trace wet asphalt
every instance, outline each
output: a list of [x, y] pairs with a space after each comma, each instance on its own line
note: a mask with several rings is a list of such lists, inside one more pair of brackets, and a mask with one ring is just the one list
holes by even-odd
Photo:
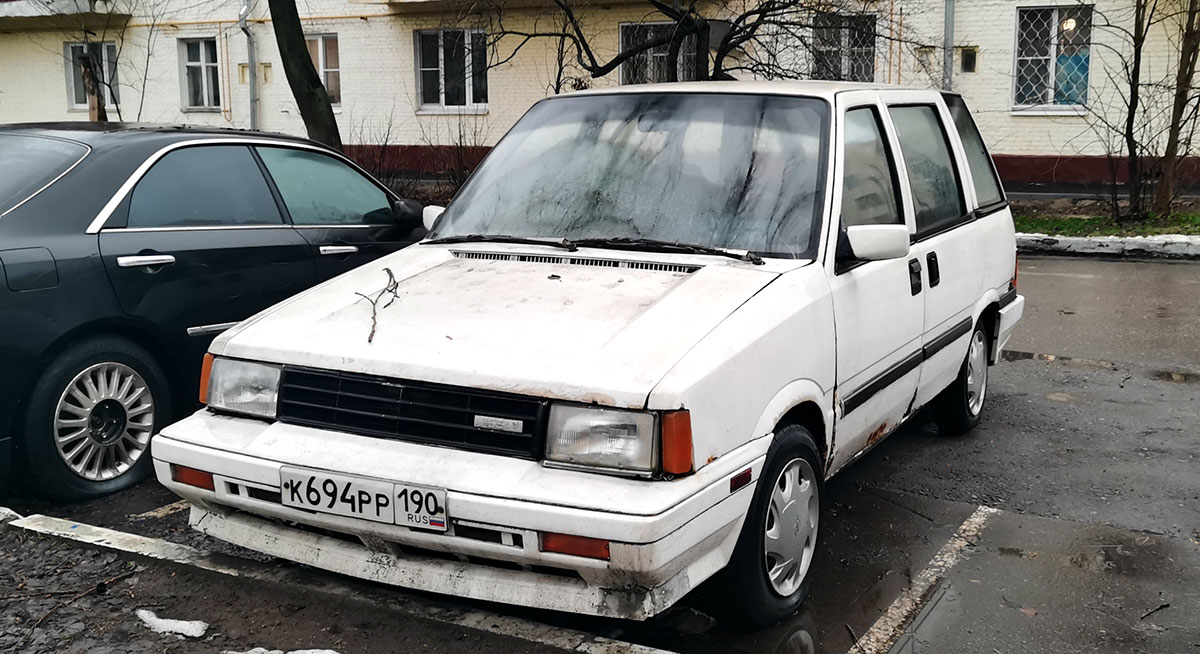
[[[827, 512], [811, 595], [800, 614], [769, 630], [752, 633], [711, 618], [725, 599], [697, 591], [675, 609], [645, 624], [596, 619], [493, 605], [477, 605], [491, 611], [682, 652], [853, 652], [855, 639], [866, 634], [980, 505], [1000, 509], [964, 549], [963, 556], [922, 598], [914, 616], [892, 648], [892, 652], [1200, 652], [1200, 264], [1023, 258], [1019, 288], [1027, 298], [1026, 314], [1004, 363], [993, 368], [985, 418], [972, 434], [944, 438], [926, 419], [915, 419], [826, 486]], [[253, 556], [188, 530], [185, 511], [154, 518], [132, 517], [176, 500], [152, 481], [117, 496], [73, 506], [49, 506], [23, 498], [0, 498], [0, 503], [24, 513], [41, 512], [240, 555]], [[369, 595], [405, 597], [432, 604], [471, 604], [350, 581]], [[469, 649], [507, 651], [514, 645], [476, 634]], [[320, 611], [295, 616], [296, 621], [321, 622]], [[402, 627], [376, 623], [381, 638]], [[300, 571], [315, 582], [328, 576], [318, 571]], [[296, 625], [321, 634], [319, 623]], [[203, 602], [193, 602], [189, 610], [203, 612]]]

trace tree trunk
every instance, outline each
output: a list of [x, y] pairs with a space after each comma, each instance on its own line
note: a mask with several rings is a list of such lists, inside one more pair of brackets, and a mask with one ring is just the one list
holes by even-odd
[[696, 44], [694, 55], [694, 66], [696, 74], [695, 80], [709, 80], [709, 66], [708, 68], [710, 29], [707, 20], [699, 19], [696, 23], [697, 30], [695, 34]]
[[1136, 119], [1139, 113], [1141, 66], [1147, 28], [1147, 0], [1136, 0], [1132, 60], [1129, 70], [1129, 95], [1123, 135], [1126, 147], [1128, 173], [1129, 217], [1135, 219], [1143, 218], [1145, 214], [1143, 191], [1145, 182], [1141, 162], [1141, 155], [1136, 132]]
[[93, 44], [85, 44], [85, 55], [80, 62], [84, 88], [88, 99], [89, 115], [89, 122], [107, 122], [108, 118], [102, 88], [95, 74], [97, 57], [93, 55]]
[[675, 32], [668, 46], [666, 66], [667, 82], [678, 82], [678, 66], [681, 43], [683, 36], [680, 30], [681, 25], [677, 23]]
[[283, 67], [293, 96], [296, 101], [309, 138], [340, 150], [342, 144], [336, 120], [328, 94], [310, 57], [296, 6], [295, 0], [268, 0], [276, 39]]
[[1167, 139], [1161, 163], [1161, 174], [1153, 205], [1154, 214], [1162, 216], [1170, 214], [1175, 199], [1180, 149], [1180, 136], [1184, 127], [1184, 114], [1188, 107], [1200, 44], [1200, 0], [1188, 0], [1186, 12], [1183, 17], [1177, 73], [1174, 85], [1172, 110]]

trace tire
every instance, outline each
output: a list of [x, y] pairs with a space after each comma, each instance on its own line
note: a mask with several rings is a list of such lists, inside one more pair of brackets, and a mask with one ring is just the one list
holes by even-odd
[[989, 340], [986, 330], [981, 326], [977, 326], [972, 333], [967, 352], [956, 380], [934, 399], [935, 419], [940, 433], [949, 436], [963, 435], [973, 429], [979, 422], [987, 395]]
[[[808, 594], [813, 574], [812, 564], [817, 554], [818, 531], [824, 510], [823, 468], [817, 445], [808, 430], [798, 425], [787, 425], [778, 430], [768, 452], [764, 467], [733, 555], [727, 567], [718, 574], [713, 585], [717, 602], [713, 608], [735, 627], [758, 628], [769, 626], [796, 612]], [[785, 472], [798, 471], [801, 484], [793, 485], [792, 496], [808, 497], [807, 510], [802, 505], [803, 499], [788, 504], [780, 521], [778, 511], [771, 508], [772, 498]], [[780, 535], [774, 544], [794, 555], [798, 569], [794, 575], [783, 574], [778, 578], [786, 583], [772, 582], [769, 569], [787, 569], [778, 558], [768, 552], [768, 528]], [[811, 490], [804, 493], [805, 481]], [[782, 530], [789, 523], [792, 529]]]
[[169, 422], [172, 401], [166, 375], [150, 353], [130, 340], [114, 337], [100, 337], [78, 343], [61, 352], [48, 366], [31, 391], [25, 426], [20, 442], [26, 483], [37, 495], [62, 502], [89, 499], [128, 488], [147, 478], [151, 474], [150, 437]]

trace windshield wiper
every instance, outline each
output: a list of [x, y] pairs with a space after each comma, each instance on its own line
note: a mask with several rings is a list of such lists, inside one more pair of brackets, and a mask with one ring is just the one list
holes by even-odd
[[567, 239], [553, 240], [547, 240], [507, 235], [483, 234], [470, 234], [466, 235], [450, 236], [424, 241], [423, 244], [446, 244], [476, 242], [493, 242], [550, 246], [564, 249], [573, 252], [577, 250], [576, 245]]
[[758, 265], [764, 264], [763, 259], [757, 255], [748, 251], [741, 253], [720, 248], [707, 246], [642, 238], [614, 237], [616, 238], [594, 238], [578, 239], [572, 242], [575, 246], [588, 247], [594, 247], [651, 251], [666, 251], [724, 256]]

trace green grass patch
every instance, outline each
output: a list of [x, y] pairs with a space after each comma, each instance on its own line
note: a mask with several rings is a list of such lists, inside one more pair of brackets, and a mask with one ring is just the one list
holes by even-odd
[[1200, 214], [1178, 214], [1162, 218], [1152, 218], [1141, 221], [1117, 223], [1109, 216], [1082, 216], [1046, 214], [1033, 216], [1027, 215], [1016, 215], [1014, 219], [1016, 231], [1023, 233], [1040, 233], [1063, 236], [1144, 236], [1166, 234], [1200, 235]]

